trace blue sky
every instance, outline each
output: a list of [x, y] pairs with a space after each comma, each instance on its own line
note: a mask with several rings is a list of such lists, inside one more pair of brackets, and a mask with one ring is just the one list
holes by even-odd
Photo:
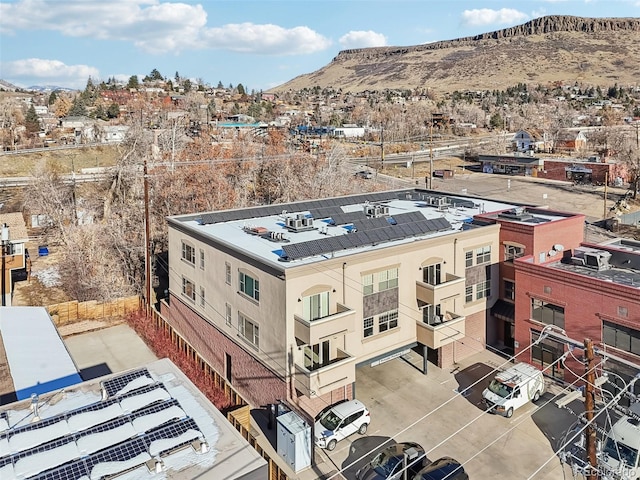
[[183, 77], [202, 80], [215, 86], [220, 80], [225, 85], [242, 83], [248, 90], [265, 90], [284, 83], [298, 75], [315, 71], [328, 63], [343, 49], [389, 45], [395, 46], [414, 45], [478, 34], [513, 26], [544, 15], [570, 15], [590, 17], [640, 17], [640, 0], [358, 0], [234, 1], [218, 0], [0, 0], [0, 78], [22, 87], [37, 85], [56, 85], [83, 89], [90, 75], [96, 81], [114, 76], [123, 80], [134, 74], [141, 78], [156, 67], [164, 77], [173, 78], [177, 72]]

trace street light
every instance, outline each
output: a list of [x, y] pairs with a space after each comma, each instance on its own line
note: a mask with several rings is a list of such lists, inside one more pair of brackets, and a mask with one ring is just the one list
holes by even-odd
[[2, 250], [1, 254], [2, 260], [2, 273], [1, 286], [2, 306], [6, 306], [6, 256], [8, 255], [9, 251], [7, 247], [9, 246], [9, 226], [5, 223], [4, 223], [1, 230], [0, 238]]

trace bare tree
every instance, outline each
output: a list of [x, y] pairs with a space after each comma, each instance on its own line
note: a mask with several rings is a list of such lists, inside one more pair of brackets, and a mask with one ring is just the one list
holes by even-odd
[[640, 123], [635, 123], [633, 128], [623, 128], [615, 130], [610, 139], [612, 148], [616, 159], [626, 166], [633, 199], [637, 198], [640, 187]]

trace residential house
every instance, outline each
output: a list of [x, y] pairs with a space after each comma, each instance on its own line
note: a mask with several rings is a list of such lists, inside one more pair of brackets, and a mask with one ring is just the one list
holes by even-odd
[[2, 267], [0, 294], [2, 306], [11, 306], [12, 290], [13, 292], [12, 272], [27, 268], [27, 255], [26, 244], [28, 241], [28, 232], [21, 212], [8, 213], [0, 214], [0, 228], [2, 231], [1, 245], [2, 251], [1, 259]]
[[514, 136], [512, 141], [514, 145], [514, 149], [518, 152], [530, 152], [547, 151], [548, 143], [546, 138], [546, 134], [535, 129], [530, 129], [528, 130], [519, 130]]
[[559, 132], [554, 141], [554, 152], [562, 152], [575, 154], [576, 153], [581, 153], [585, 151], [587, 146], [587, 139], [585, 135], [582, 131], [572, 130], [563, 130]]

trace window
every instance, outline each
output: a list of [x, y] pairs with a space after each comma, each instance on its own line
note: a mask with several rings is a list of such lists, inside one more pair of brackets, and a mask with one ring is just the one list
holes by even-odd
[[227, 262], [225, 262], [225, 280], [228, 285], [231, 285], [231, 265]]
[[200, 303], [201, 307], [205, 307], [205, 291], [204, 287], [200, 287]]
[[473, 286], [466, 286], [465, 289], [465, 302], [468, 303], [469, 303], [473, 301]]
[[303, 317], [307, 320], [314, 320], [325, 317], [329, 315], [329, 291], [310, 296], [303, 297]]
[[552, 324], [564, 329], [564, 307], [556, 305], [534, 298], [532, 298], [531, 305], [531, 318], [540, 322], [547, 324]]
[[203, 249], [200, 249], [199, 254], [200, 252], [200, 269], [204, 269], [205, 265], [205, 253]]
[[525, 251], [524, 247], [513, 245], [505, 245], [505, 261], [512, 261], [517, 258], [524, 256]]
[[363, 333], [365, 338], [373, 335], [374, 333], [374, 321], [373, 317], [368, 317], [363, 319], [363, 328], [364, 326]]
[[365, 275], [362, 277], [363, 295], [368, 295], [373, 293], [373, 285], [374, 281], [373, 278], [373, 274], [368, 274], [370, 275]]
[[466, 251], [465, 254], [465, 267], [468, 267], [466, 268], [473, 266], [473, 251]]
[[511, 280], [504, 280], [504, 297], [506, 300], [515, 301], [515, 284], [516, 283]]
[[476, 249], [476, 264], [479, 265], [486, 263], [489, 263], [491, 260], [491, 246], [486, 246]]
[[379, 329], [379, 333], [398, 327], [398, 310], [393, 310], [380, 315], [379, 314], [378, 323]]
[[605, 321], [603, 321], [603, 342], [607, 345], [633, 354], [640, 355], [640, 331]]
[[305, 366], [308, 370], [313, 370], [321, 367], [329, 363], [330, 363], [330, 345], [329, 340], [326, 340], [321, 343], [312, 345], [308, 345], [304, 347], [305, 360], [304, 358]]
[[183, 242], [182, 243], [182, 259], [189, 263], [193, 265], [195, 265], [195, 248], [191, 245], [187, 243]]
[[[560, 379], [564, 379], [564, 375], [563, 362], [558, 361], [564, 353], [564, 344], [548, 338], [545, 339], [531, 347], [531, 359], [533, 364], [538, 366], [554, 377]], [[540, 332], [531, 329], [531, 338], [532, 344], [538, 340], [540, 336]]]
[[239, 278], [240, 292], [250, 297], [259, 302], [259, 281], [246, 274], [242, 272], [239, 272]]
[[190, 299], [195, 302], [196, 293], [195, 292], [195, 284], [186, 278], [182, 276], [182, 294]]
[[391, 269], [385, 271], [379, 272], [379, 291], [382, 291], [398, 287], [398, 270], [399, 269], [395, 268]]
[[244, 314], [239, 313], [238, 318], [238, 329], [239, 333], [243, 338], [257, 349], [259, 349], [259, 326], [251, 320], [243, 315]]
[[484, 298], [489, 298], [491, 294], [491, 282], [490, 280], [486, 280], [484, 281], [479, 283], [475, 285], [476, 291], [476, 299], [478, 300]]
[[440, 264], [433, 264], [423, 268], [423, 281], [431, 285], [439, 285], [443, 282], [441, 281], [442, 271], [441, 273], [442, 265]]
[[431, 325], [438, 324], [442, 322], [441, 306], [440, 304], [436, 305], [427, 304], [427, 305], [423, 307], [423, 322]]
[[232, 324], [232, 312], [231, 305], [227, 303], [225, 305], [225, 322], [227, 326], [231, 326]]

